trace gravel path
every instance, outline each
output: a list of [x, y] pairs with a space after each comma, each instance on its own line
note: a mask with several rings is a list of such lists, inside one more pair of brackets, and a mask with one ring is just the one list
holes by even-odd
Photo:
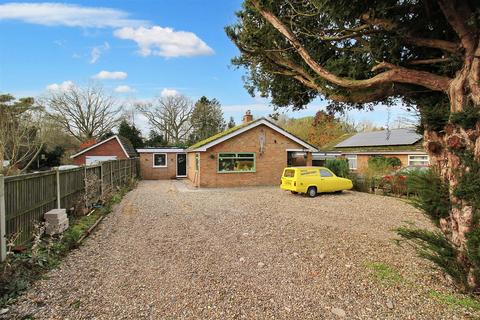
[[[467, 311], [447, 306], [430, 297], [430, 289], [447, 293], [449, 285], [439, 272], [434, 271], [429, 263], [417, 258], [410, 247], [398, 247], [392, 240], [396, 235], [390, 230], [412, 220], [420, 227], [429, 227], [429, 223], [411, 206], [398, 199], [354, 192], [332, 195], [323, 195], [313, 199], [291, 194], [272, 187], [250, 188], [190, 192], [185, 188], [176, 188], [176, 181], [142, 181], [136, 189], [127, 195], [115, 212], [109, 215], [81, 248], [71, 253], [58, 269], [49, 273], [47, 279], [38, 282], [10, 308], [10, 318], [20, 318], [30, 315], [37, 319], [131, 319], [224, 318], [373, 319], [461, 319], [473, 317]], [[390, 284], [380, 281], [368, 266], [373, 263], [384, 263], [400, 273], [401, 279]]]

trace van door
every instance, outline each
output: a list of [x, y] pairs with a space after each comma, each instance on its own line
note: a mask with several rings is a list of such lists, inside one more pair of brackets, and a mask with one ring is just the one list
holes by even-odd
[[336, 191], [335, 188], [335, 181], [336, 177], [329, 170], [322, 168], [320, 168], [320, 182], [321, 180], [320, 187], [320, 191], [323, 192], [331, 192]]

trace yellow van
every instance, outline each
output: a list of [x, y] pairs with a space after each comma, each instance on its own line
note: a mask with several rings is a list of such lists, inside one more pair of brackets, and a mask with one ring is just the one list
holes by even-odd
[[334, 173], [327, 168], [323, 167], [288, 167], [284, 169], [281, 181], [281, 189], [289, 191], [293, 193], [304, 193], [311, 197], [315, 197], [317, 193], [330, 192], [336, 192], [351, 189], [353, 185], [351, 180], [344, 178], [337, 177]]

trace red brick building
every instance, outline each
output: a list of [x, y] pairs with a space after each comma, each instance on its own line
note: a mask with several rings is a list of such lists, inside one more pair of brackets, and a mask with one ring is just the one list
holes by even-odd
[[312, 165], [312, 152], [318, 151], [315, 147], [291, 134], [265, 118], [261, 118], [253, 121], [251, 114], [247, 112], [241, 125], [234, 127], [198, 143], [187, 149], [187, 176], [195, 186], [206, 187], [252, 186], [259, 185], [272, 185], [279, 184], [283, 169], [290, 165]]
[[124, 159], [137, 157], [137, 154], [130, 141], [122, 136], [115, 135], [111, 137], [87, 147], [83, 148], [71, 157], [76, 165], [89, 165], [103, 161]]

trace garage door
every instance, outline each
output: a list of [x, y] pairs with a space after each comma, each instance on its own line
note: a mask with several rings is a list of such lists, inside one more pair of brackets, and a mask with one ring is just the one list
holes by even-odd
[[117, 158], [117, 156], [87, 156], [86, 159], [86, 165], [91, 165], [96, 164], [100, 162], [105, 161], [116, 160]]

